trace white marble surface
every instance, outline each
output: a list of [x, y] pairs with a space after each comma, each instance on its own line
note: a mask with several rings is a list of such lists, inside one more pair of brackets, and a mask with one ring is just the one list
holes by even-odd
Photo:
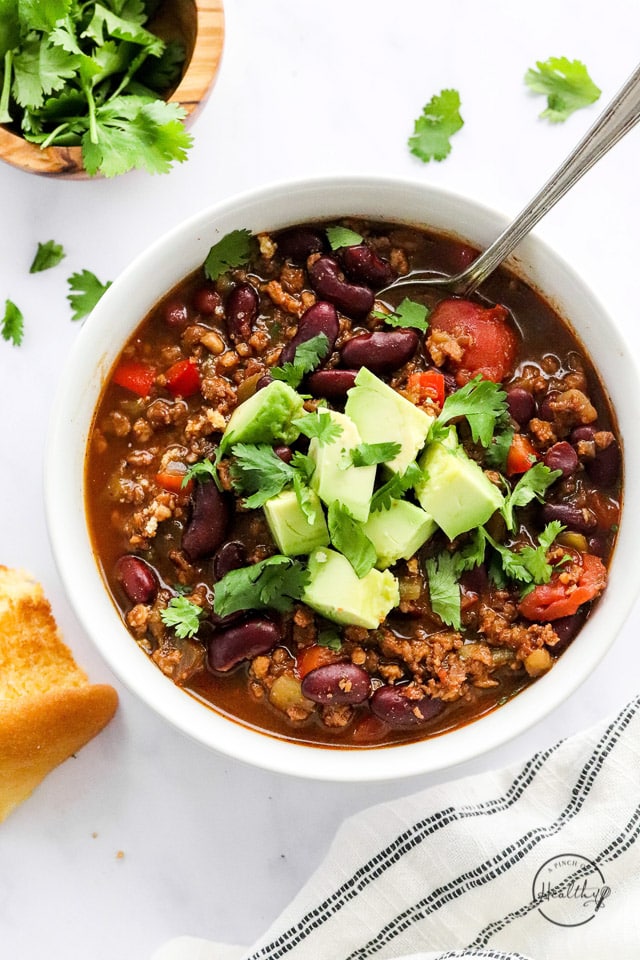
[[[0, 562], [29, 568], [44, 584], [66, 638], [93, 679], [115, 682], [121, 696], [121, 710], [106, 732], [60, 768], [0, 828], [0, 933], [3, 957], [144, 960], [166, 939], [182, 933], [247, 944], [260, 934], [316, 867], [341, 819], [365, 807], [451, 777], [505, 764], [580, 728], [623, 703], [638, 690], [638, 605], [610, 654], [586, 684], [547, 720], [501, 749], [447, 773], [400, 782], [360, 786], [301, 782], [242, 766], [186, 740], [131, 697], [111, 675], [76, 622], [54, 567], [45, 527], [42, 498], [42, 455], [48, 407], [78, 327], [70, 321], [66, 277], [85, 267], [110, 280], [154, 238], [202, 206], [242, 190], [287, 177], [336, 171], [399, 174], [456, 190], [511, 215], [519, 209], [591, 123], [599, 107], [576, 113], [565, 125], [551, 126], [537, 119], [544, 102], [527, 94], [521, 76], [536, 60], [559, 54], [584, 59], [607, 100], [635, 67], [640, 14], [635, 0], [514, 3], [509, 0], [452, 0], [438, 4], [417, 0], [325, 0], [321, 5], [291, 0], [227, 0], [226, 46], [217, 86], [193, 127], [196, 143], [188, 162], [162, 178], [133, 173], [112, 181], [55, 182], [1, 166], [0, 297], [14, 299], [26, 317], [25, 343], [18, 350], [1, 341], [2, 468], [0, 472]], [[573, 190], [536, 230], [588, 280], [619, 323], [632, 349], [639, 350], [637, 295], [640, 132], [634, 131]], [[414, 119], [432, 95], [448, 85], [461, 90], [465, 123], [445, 163], [422, 165], [405, 147]], [[68, 257], [57, 269], [30, 277], [28, 270], [37, 242], [52, 238], [64, 244]], [[630, 666], [617, 670], [620, 655]]]

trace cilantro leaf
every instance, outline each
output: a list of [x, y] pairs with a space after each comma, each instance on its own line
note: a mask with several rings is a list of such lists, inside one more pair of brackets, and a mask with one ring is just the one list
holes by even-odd
[[514, 437], [514, 430], [511, 426], [494, 436], [491, 442], [487, 447], [485, 451], [485, 459], [488, 466], [503, 472], [506, 468], [507, 457]]
[[318, 630], [316, 642], [318, 645], [326, 647], [336, 652], [340, 651], [342, 647], [342, 642], [341, 638], [335, 629], [329, 628]]
[[437, 614], [445, 624], [459, 631], [461, 624], [461, 614], [460, 589], [455, 559], [452, 555], [446, 552], [441, 552], [437, 557], [427, 559], [425, 565], [429, 589], [430, 601], [433, 612]]
[[215, 584], [214, 612], [223, 617], [240, 610], [255, 610], [271, 608], [281, 611], [290, 610], [293, 600], [300, 599], [310, 576], [299, 561], [277, 554], [251, 566], [230, 571]]
[[464, 122], [459, 112], [461, 103], [458, 91], [451, 89], [445, 89], [433, 96], [414, 123], [414, 135], [409, 138], [408, 144], [411, 152], [425, 163], [431, 160], [442, 161], [451, 151], [450, 137], [462, 127]]
[[95, 133], [90, 128], [82, 138], [83, 162], [88, 173], [94, 175], [99, 172], [106, 177], [116, 176], [135, 168], [144, 169], [151, 174], [168, 172], [173, 161], [184, 162], [193, 139], [181, 122], [185, 115], [184, 109], [177, 104], [135, 95], [121, 95], [96, 108], [94, 119]]
[[13, 96], [19, 106], [34, 109], [42, 106], [45, 96], [62, 89], [66, 80], [74, 76], [77, 70], [79, 62], [78, 57], [59, 47], [44, 43], [33, 33], [13, 56], [14, 79], [13, 88]]
[[545, 464], [538, 462], [525, 472], [520, 478], [509, 495], [508, 494], [499, 510], [504, 518], [508, 530], [513, 531], [515, 527], [514, 509], [528, 504], [535, 498], [542, 501], [547, 488], [563, 474], [561, 470], [550, 470]]
[[321, 446], [333, 442], [342, 434], [343, 430], [341, 425], [333, 421], [329, 412], [318, 410], [292, 421], [307, 438], [316, 438]]
[[477, 375], [461, 388], [448, 396], [438, 417], [432, 426], [430, 433], [430, 440], [440, 440], [444, 434], [443, 428], [452, 420], [464, 416], [469, 424], [474, 442], [478, 442], [486, 448], [491, 442], [496, 425], [505, 420], [508, 408], [505, 392], [500, 385]]
[[24, 324], [24, 320], [23, 315], [15, 303], [8, 298], [5, 302], [5, 310], [4, 315], [0, 323], [0, 331], [4, 340], [12, 342], [14, 346], [20, 346], [23, 340]]
[[362, 526], [354, 519], [349, 511], [338, 501], [333, 501], [329, 507], [327, 517], [328, 527], [331, 541], [337, 550], [347, 558], [360, 580], [374, 567], [377, 560], [377, 554], [372, 542], [363, 531]]
[[161, 610], [160, 617], [165, 626], [173, 628], [177, 636], [182, 639], [193, 637], [198, 631], [201, 619], [205, 616], [205, 611], [199, 606], [183, 596], [178, 596], [172, 598], [165, 609]]
[[67, 281], [71, 292], [66, 296], [74, 312], [71, 319], [75, 321], [88, 316], [111, 284], [111, 280], [103, 284], [92, 272], [85, 269], [80, 273], [74, 273]]
[[374, 492], [371, 502], [370, 510], [373, 512], [389, 508], [391, 504], [391, 500], [401, 498], [404, 493], [421, 479], [424, 474], [416, 462], [409, 464], [403, 475], [395, 474], [384, 485]]
[[377, 318], [383, 320], [390, 326], [396, 327], [415, 328], [425, 333], [428, 328], [428, 323], [427, 318], [429, 314], [429, 310], [426, 306], [408, 298], [404, 298], [395, 310], [388, 314], [381, 311], [373, 311], [372, 315]]
[[191, 480], [195, 480], [199, 482], [205, 482], [209, 479], [217, 480], [217, 471], [215, 465], [208, 457], [195, 463], [188, 467], [181, 483], [181, 488], [185, 488]]
[[336, 250], [340, 248], [363, 244], [363, 237], [354, 231], [344, 227], [338, 226], [331, 226], [326, 229], [327, 237], [332, 250]]
[[245, 501], [245, 506], [251, 510], [263, 506], [265, 502], [278, 494], [289, 484], [293, 482], [295, 471], [277, 455], [271, 445], [262, 443], [258, 444], [237, 443], [232, 448], [232, 458], [229, 469], [235, 489], [244, 494], [250, 494]]
[[358, 445], [350, 450], [350, 460], [352, 465], [358, 467], [383, 463], [393, 459], [401, 451], [401, 444], [394, 442], [380, 442], [376, 443], [362, 443]]
[[213, 281], [217, 280], [222, 274], [231, 269], [241, 266], [247, 262], [251, 256], [252, 234], [248, 229], [237, 229], [226, 235], [219, 241], [211, 247], [204, 263], [204, 271], [207, 278]]
[[537, 546], [526, 545], [519, 550], [527, 569], [531, 575], [535, 584], [548, 583], [553, 571], [552, 565], [548, 563], [546, 556], [547, 552], [555, 540], [565, 528], [559, 521], [551, 521], [544, 529], [539, 536]]
[[294, 389], [298, 387], [305, 375], [316, 368], [327, 355], [330, 346], [329, 339], [323, 332], [299, 344], [296, 348], [293, 362], [287, 362], [281, 367], [272, 367], [270, 372], [273, 379], [282, 380]]
[[585, 64], [578, 60], [571, 61], [565, 57], [552, 57], [536, 63], [537, 70], [529, 69], [525, 75], [525, 82], [533, 91], [547, 96], [547, 107], [539, 116], [555, 123], [565, 121], [572, 113], [593, 103], [600, 97], [601, 91], [591, 79]]
[[66, 256], [62, 245], [56, 243], [52, 239], [44, 243], [39, 242], [37, 250], [30, 268], [30, 273], [37, 273], [51, 268], [57, 265]]

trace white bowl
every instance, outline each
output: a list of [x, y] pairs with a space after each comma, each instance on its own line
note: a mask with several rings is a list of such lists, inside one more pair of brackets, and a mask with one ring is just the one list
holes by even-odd
[[55, 401], [46, 457], [46, 502], [49, 532], [60, 573], [79, 620], [117, 676], [161, 716], [205, 746], [267, 769], [310, 778], [347, 781], [392, 779], [441, 769], [468, 760], [518, 735], [553, 710], [586, 679], [609, 648], [630, 609], [640, 584], [637, 545], [640, 541], [640, 455], [635, 418], [639, 377], [629, 352], [607, 313], [569, 266], [538, 239], [529, 237], [518, 247], [517, 272], [540, 290], [569, 322], [595, 361], [617, 412], [624, 448], [626, 485], [623, 517], [607, 590], [577, 639], [547, 674], [499, 709], [464, 727], [429, 740], [390, 747], [355, 750], [301, 745], [261, 733], [219, 714], [174, 685], [131, 639], [104, 585], [89, 539], [83, 508], [85, 450], [93, 412], [110, 369], [131, 333], [161, 297], [203, 262], [212, 244], [234, 229], [273, 230], [309, 220], [350, 215], [415, 223], [419, 216], [428, 227], [453, 234], [484, 249], [507, 224], [503, 217], [463, 197], [411, 182], [365, 177], [345, 177], [311, 180], [275, 185], [220, 203], [185, 222], [152, 245], [128, 267], [104, 295], [78, 336]]

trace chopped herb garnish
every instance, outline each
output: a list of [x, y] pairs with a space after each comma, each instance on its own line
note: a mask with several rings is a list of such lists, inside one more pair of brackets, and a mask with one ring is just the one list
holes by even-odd
[[181, 483], [181, 488], [185, 488], [191, 480], [195, 480], [201, 482], [212, 479], [217, 482], [217, 472], [215, 464], [210, 459], [206, 458], [188, 467]]
[[461, 101], [458, 91], [451, 89], [445, 89], [431, 99], [415, 122], [413, 136], [409, 138], [408, 144], [411, 152], [425, 163], [431, 160], [440, 161], [447, 157], [451, 149], [450, 139], [463, 125], [463, 120], [460, 114]]
[[445, 401], [441, 412], [432, 426], [429, 440], [441, 440], [447, 434], [444, 429], [450, 421], [460, 417], [465, 417], [470, 427], [473, 441], [478, 442], [484, 447], [488, 447], [498, 425], [504, 422], [507, 415], [507, 405], [506, 394], [500, 385], [477, 375], [461, 388], [448, 396]]
[[389, 508], [391, 504], [391, 500], [401, 498], [404, 493], [422, 479], [423, 473], [417, 463], [414, 462], [409, 464], [403, 475], [396, 474], [373, 494], [370, 510], [373, 512]]
[[347, 558], [359, 578], [364, 577], [374, 567], [377, 560], [377, 554], [374, 546], [362, 529], [362, 525], [358, 523], [341, 503], [335, 501], [329, 506], [327, 518], [329, 532], [331, 541], [335, 548]]
[[350, 461], [352, 465], [356, 467], [373, 465], [387, 462], [394, 459], [401, 451], [401, 444], [396, 442], [380, 442], [378, 443], [362, 443], [358, 445], [350, 450]]
[[332, 420], [329, 412], [318, 410], [292, 421], [307, 438], [316, 438], [319, 444], [323, 445], [331, 443], [344, 432], [342, 426]]
[[285, 363], [282, 367], [272, 367], [270, 373], [273, 379], [282, 380], [294, 389], [298, 387], [305, 375], [316, 368], [328, 354], [330, 345], [328, 337], [321, 333], [298, 345], [296, 349], [293, 361]]
[[342, 642], [341, 638], [336, 631], [330, 628], [329, 628], [319, 630], [316, 642], [318, 645], [326, 647], [336, 652], [340, 651], [342, 647]]
[[357, 233], [347, 228], [339, 226], [331, 226], [326, 229], [326, 233], [332, 250], [336, 250], [340, 248], [363, 244], [363, 237]]
[[111, 285], [111, 280], [103, 284], [94, 273], [85, 269], [80, 273], [74, 273], [67, 281], [71, 291], [67, 296], [73, 311], [72, 320], [76, 321], [88, 316], [106, 291]]
[[193, 637], [198, 631], [201, 619], [205, 616], [205, 611], [199, 606], [183, 596], [172, 597], [166, 608], [160, 611], [161, 619], [165, 626], [173, 628], [177, 636], [182, 639]]
[[404, 298], [395, 310], [389, 314], [382, 311], [372, 311], [372, 314], [375, 318], [384, 320], [389, 325], [394, 327], [415, 328], [425, 333], [428, 328], [428, 323], [427, 318], [429, 314], [429, 310], [426, 306], [408, 298]]
[[8, 298], [5, 302], [5, 310], [4, 315], [1, 321], [0, 331], [4, 340], [12, 342], [14, 346], [20, 346], [23, 340], [24, 328], [24, 320], [23, 315], [15, 303]]
[[255, 610], [271, 608], [280, 611], [285, 611], [291, 608], [293, 600], [300, 600], [310, 575], [299, 562], [283, 555], [275, 555], [251, 566], [230, 571], [215, 584], [214, 612], [223, 617], [240, 610]]
[[459, 631], [461, 624], [460, 587], [458, 580], [459, 573], [454, 556], [446, 552], [442, 552], [435, 558], [428, 559], [425, 564], [429, 588], [430, 601], [433, 612], [437, 614], [445, 624]]
[[513, 441], [514, 431], [512, 427], [507, 427], [506, 429], [496, 434], [491, 442], [487, 447], [485, 451], [485, 459], [488, 466], [503, 472], [506, 468], [507, 457]]
[[250, 259], [252, 246], [252, 233], [247, 229], [239, 229], [231, 232], [211, 247], [204, 263], [204, 271], [207, 278], [214, 281], [227, 271], [244, 265]]
[[536, 64], [537, 70], [529, 69], [525, 75], [525, 82], [533, 92], [547, 95], [547, 107], [539, 116], [553, 122], [563, 122], [574, 112], [595, 102], [601, 96], [601, 91], [591, 79], [585, 64], [578, 60], [571, 61], [565, 57], [551, 57], [543, 62], [539, 60]]
[[534, 465], [521, 476], [510, 494], [506, 496], [500, 509], [508, 529], [512, 532], [515, 528], [514, 508], [525, 506], [535, 498], [542, 502], [545, 493], [549, 486], [562, 475], [562, 471], [558, 470], [552, 471], [544, 464], [539, 462]]
[[41, 272], [56, 266], [66, 256], [62, 245], [58, 244], [54, 240], [50, 240], [44, 243], [39, 242], [37, 250], [30, 268], [30, 273], [34, 273]]
[[264, 505], [266, 501], [277, 495], [294, 480], [295, 470], [278, 456], [271, 445], [262, 443], [258, 444], [237, 443], [231, 449], [232, 458], [229, 467], [229, 472], [235, 488], [238, 492], [248, 495], [244, 505], [250, 509], [256, 509]]

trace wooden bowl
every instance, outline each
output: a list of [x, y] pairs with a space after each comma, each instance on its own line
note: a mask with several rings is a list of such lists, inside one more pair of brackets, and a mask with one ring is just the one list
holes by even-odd
[[[184, 71], [179, 84], [167, 99], [181, 105], [186, 112], [185, 122], [189, 122], [208, 96], [217, 73], [221, 57], [224, 38], [224, 17], [222, 0], [163, 0], [158, 12], [148, 26], [152, 31], [165, 40], [180, 39], [185, 46], [186, 52]], [[42, 149], [36, 144], [30, 143], [4, 126], [0, 125], [0, 159], [26, 172], [67, 179], [90, 179], [83, 166], [80, 147], [50, 147]]]

